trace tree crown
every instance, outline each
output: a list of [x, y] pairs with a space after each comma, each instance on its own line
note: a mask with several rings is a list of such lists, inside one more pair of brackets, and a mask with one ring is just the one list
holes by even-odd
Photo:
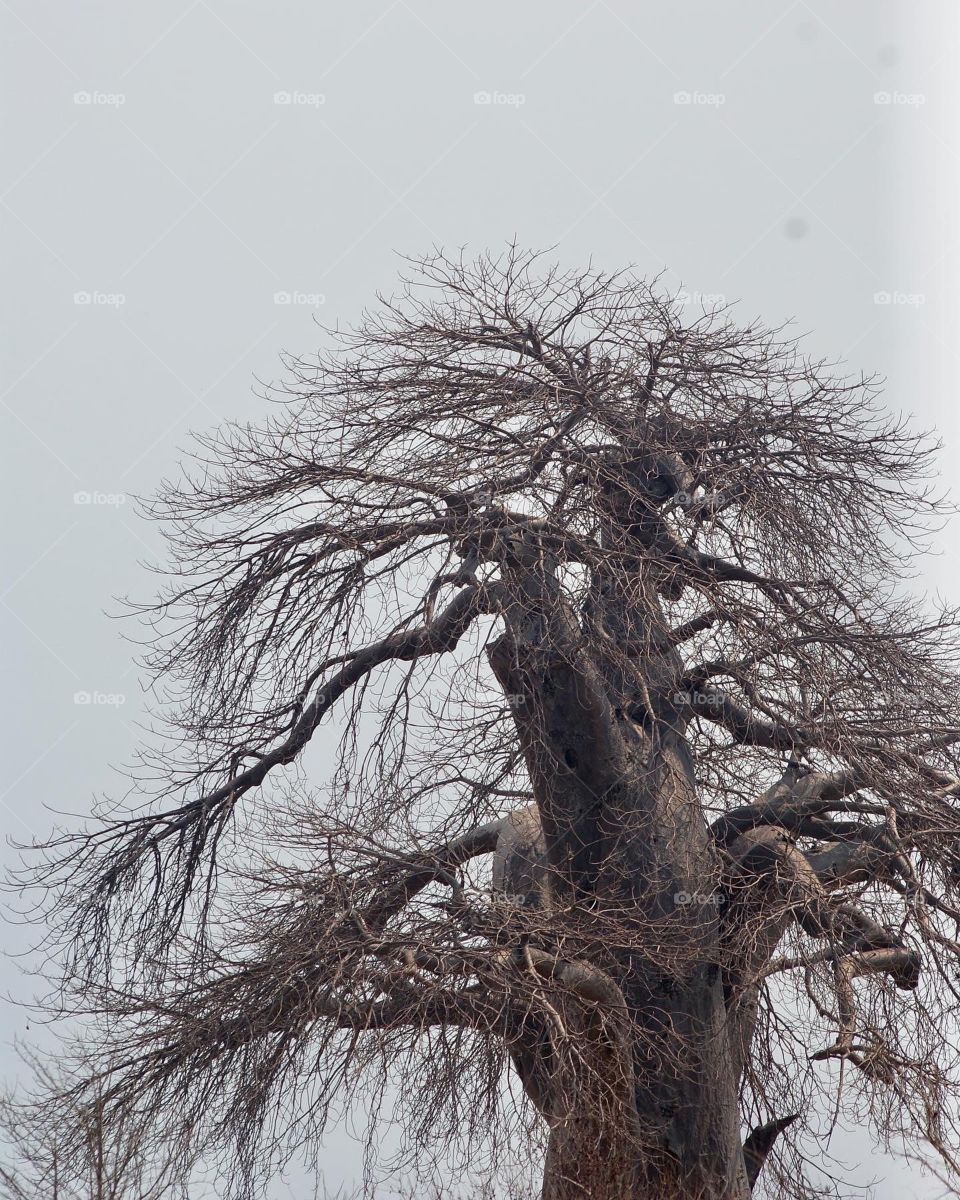
[[[709, 942], [730, 1015], [749, 998], [755, 1039], [738, 1075], [743, 1119], [807, 1111], [839, 1079], [809, 1057], [835, 1059], [852, 1104], [866, 1105], [889, 1137], [924, 1138], [952, 1170], [958, 878], [957, 615], [909, 594], [909, 569], [946, 510], [933, 488], [935, 444], [880, 408], [877, 383], [805, 357], [785, 330], [737, 324], [727, 308], [699, 312], [630, 274], [564, 273], [514, 248], [501, 258], [417, 260], [406, 286], [316, 360], [290, 359], [277, 416], [260, 428], [231, 426], [202, 439], [194, 469], [147, 507], [171, 536], [173, 570], [164, 597], [145, 611], [155, 629], [146, 660], [177, 735], [144, 763], [161, 787], [146, 809], [109, 814], [87, 832], [52, 842], [46, 874], [70, 945], [69, 986], [109, 1018], [96, 1068], [98, 1102], [139, 1113], [190, 1153], [203, 1137], [237, 1139], [240, 1178], [251, 1179], [290, 1080], [305, 1088], [293, 1135], [322, 1122], [335, 1095], [380, 1066], [406, 1064], [413, 1137], [448, 1145], [507, 1119], [500, 1072], [533, 1023], [575, 1048], [592, 1034], [565, 1026], [551, 988], [600, 1009], [610, 1045], [632, 1000], [623, 963], [641, 955], [663, 976], [685, 977]], [[294, 772], [317, 731], [334, 724], [340, 740], [322, 788]], [[809, 1195], [795, 1169], [804, 1139], [797, 1125], [773, 1180], [784, 1195]], [[475, 860], [498, 850], [497, 892]]]

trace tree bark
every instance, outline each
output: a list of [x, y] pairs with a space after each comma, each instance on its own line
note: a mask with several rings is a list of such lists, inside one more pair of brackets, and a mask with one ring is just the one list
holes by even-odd
[[[558, 955], [547, 975], [568, 988], [535, 997], [550, 1019], [530, 1019], [510, 1049], [515, 1069], [550, 1130], [543, 1191], [545, 1200], [626, 1198], [637, 1200], [746, 1200], [783, 1123], [772, 1120], [741, 1142], [739, 1097], [756, 1023], [759, 979], [790, 921], [840, 954], [842, 1034], [823, 1055], [850, 1051], [853, 977], [883, 970], [902, 988], [916, 986], [917, 962], [896, 936], [851, 906], [831, 908], [815, 866], [795, 846], [786, 828], [766, 827], [774, 809], [798, 828], [856, 781], [823, 777], [801, 784], [787, 774], [767, 798], [711, 829], [700, 801], [686, 723], [694, 713], [727, 724], [735, 740], [795, 749], [801, 732], [754, 719], [715, 691], [700, 711], [688, 698], [689, 682], [660, 598], [679, 598], [685, 583], [668, 556], [648, 552], [664, 536], [658, 507], [677, 484], [681, 468], [640, 458], [610, 465], [611, 476], [597, 489], [610, 565], [596, 567], [581, 611], [566, 597], [552, 552], [533, 537], [509, 534], [493, 551], [501, 569], [504, 633], [487, 649], [493, 673], [508, 696], [535, 803], [503, 825], [494, 881], [517, 905], [543, 913], [522, 936], [518, 952], [533, 973], [547, 970], [532, 954]], [[584, 961], [573, 975], [560, 962], [567, 953]], [[563, 934], [542, 932], [553, 914]]]
[[[614, 984], [622, 1004], [618, 1036], [567, 988], [551, 994], [566, 1033], [577, 1041], [581, 1063], [557, 1062], [547, 1031], [539, 1029], [513, 1048], [513, 1061], [525, 1088], [550, 1128], [543, 1184], [543, 1200], [567, 1200], [588, 1196], [597, 1200], [742, 1200], [752, 1195], [738, 1121], [738, 1091], [743, 1049], [734, 1043], [740, 1029], [727, 1013], [718, 973], [702, 962], [682, 976], [666, 977], [658, 960], [635, 964]], [[537, 904], [542, 893], [544, 841], [534, 805], [507, 822], [495, 862], [494, 885], [516, 899]]]
[[[505, 613], [506, 632], [489, 650], [492, 669], [510, 697], [536, 803], [506, 825], [495, 873], [496, 884], [521, 903], [577, 910], [617, 910], [636, 932], [629, 947], [608, 952], [624, 1007], [626, 1031], [618, 1048], [610, 1046], [608, 1029], [590, 1029], [573, 1001], [566, 1002], [562, 1020], [578, 1030], [577, 1045], [591, 1048], [579, 1066], [551, 1064], [550, 1035], [514, 1050], [514, 1065], [550, 1127], [543, 1200], [675, 1200], [745, 1200], [751, 1193], [740, 1135], [738, 1102], [740, 1047], [726, 1007], [721, 969], [719, 909], [712, 901], [719, 874], [714, 844], [695, 791], [692, 757], [670, 695], [680, 672], [679, 657], [666, 640], [656, 597], [597, 592], [594, 617], [614, 644], [629, 651], [606, 663], [583, 649], [579, 622], [563, 603], [542, 556], [531, 570], [519, 559], [511, 585], [518, 602]], [[640, 704], [640, 720], [627, 715]]]

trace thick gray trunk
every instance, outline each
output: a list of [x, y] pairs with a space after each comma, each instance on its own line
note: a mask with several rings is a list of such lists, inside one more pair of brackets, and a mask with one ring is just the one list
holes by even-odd
[[545, 1166], [542, 1195], [543, 1200], [697, 1200], [750, 1200], [751, 1188], [739, 1139], [731, 1143], [727, 1160], [717, 1164], [659, 1161], [638, 1156], [607, 1133], [586, 1126], [579, 1128], [565, 1128], [551, 1132]]
[[[623, 1093], [625, 1071], [605, 1030], [578, 1020], [576, 1005], [567, 998], [563, 1011], [564, 1026], [577, 1039], [584, 1065], [558, 1074], [547, 1037], [532, 1036], [523, 1047], [514, 1047], [513, 1060], [527, 1092], [551, 1128], [543, 1187], [544, 1200], [566, 1200], [588, 1196], [595, 1200], [746, 1200], [751, 1194], [739, 1125], [738, 1091], [743, 1049], [738, 1040], [749, 1032], [727, 1012], [719, 970], [704, 955], [704, 930], [691, 905], [688, 953], [678, 946], [670, 956], [675, 968], [668, 972], [659, 958], [629, 965], [616, 981], [626, 1003], [626, 1041], [630, 1075], [628, 1094]], [[549, 905], [549, 866], [537, 806], [532, 805], [507, 821], [494, 862], [494, 886], [518, 904]]]
[[[513, 1048], [514, 1063], [527, 1091], [551, 1128], [543, 1189], [544, 1200], [746, 1200], [751, 1192], [740, 1136], [738, 1094], [742, 1047], [725, 1002], [720, 949], [720, 913], [713, 896], [719, 877], [718, 860], [698, 797], [681, 705], [674, 700], [683, 665], [670, 643], [658, 595], [668, 584], [638, 559], [633, 576], [597, 577], [586, 613], [575, 614], [564, 599], [548, 557], [523, 548], [503, 562], [515, 599], [505, 612], [505, 634], [488, 649], [492, 667], [504, 692], [514, 698], [514, 716], [536, 803], [510, 822], [497, 857], [495, 884], [519, 903], [569, 914], [570, 934], [560, 955], [575, 955], [582, 912], [584, 956], [606, 974], [623, 1002], [618, 1046], [611, 1045], [608, 1025], [578, 1026], [576, 1013], [564, 1008], [564, 1038], [577, 1046], [577, 1053], [559, 1055], [549, 1028]], [[644, 540], [633, 532], [634, 515], [613, 493], [608, 499], [631, 546]], [[591, 951], [590, 913], [601, 922], [616, 913], [612, 939]]]

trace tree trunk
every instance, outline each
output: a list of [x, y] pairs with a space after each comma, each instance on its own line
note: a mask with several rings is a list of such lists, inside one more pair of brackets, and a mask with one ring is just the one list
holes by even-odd
[[[577, 1046], [577, 1060], [559, 1063], [548, 1030], [536, 1029], [512, 1049], [513, 1062], [527, 1092], [550, 1127], [543, 1187], [544, 1200], [745, 1200], [752, 1194], [741, 1141], [738, 1101], [741, 1049], [735, 1041], [741, 1026], [728, 1015], [718, 970], [701, 959], [682, 977], [665, 973], [660, 959], [633, 965], [615, 983], [625, 1005], [625, 1021], [618, 1038], [587, 1004], [579, 1004], [563, 981], [549, 994], [565, 1033]], [[527, 903], [543, 888], [547, 872], [537, 809], [534, 805], [512, 817], [496, 854], [494, 886]]]
[[[558, 1066], [550, 1032], [512, 1052], [525, 1087], [550, 1126], [543, 1200], [744, 1200], [752, 1194], [739, 1129], [740, 1032], [726, 1005], [721, 965], [718, 860], [698, 797], [684, 721], [673, 699], [683, 667], [671, 644], [656, 591], [664, 584], [638, 569], [636, 587], [604, 582], [595, 587], [585, 620], [601, 630], [586, 652], [580, 618], [565, 606], [549, 563], [540, 554], [534, 569], [519, 556], [515, 561], [516, 606], [505, 614], [506, 634], [488, 650], [494, 674], [514, 703], [514, 716], [536, 803], [511, 823], [499, 852], [495, 884], [524, 904], [570, 913], [568, 947], [576, 946], [580, 914], [617, 912], [623, 945], [602, 948], [603, 971], [622, 996], [626, 1031], [619, 1049], [611, 1044], [608, 1029], [589, 1029], [564, 1007], [565, 1031], [583, 1061]], [[612, 1100], [629, 1077], [629, 1093]]]
[[[751, 1192], [739, 1135], [730, 1140], [725, 1157], [717, 1157], [708, 1163], [697, 1154], [686, 1161], [660, 1156], [638, 1155], [629, 1144], [624, 1146], [610, 1130], [598, 1130], [591, 1122], [571, 1123], [551, 1131], [545, 1165], [542, 1194], [543, 1200], [708, 1200], [750, 1200]], [[709, 1119], [704, 1113], [705, 1126]]]
[[[702, 837], [683, 818], [692, 815], [677, 793], [677, 755], [667, 749], [659, 764], [658, 824], [654, 830], [644, 822], [631, 840], [609, 847], [596, 866], [604, 897], [628, 903], [641, 930], [658, 924], [664, 931], [663, 953], [638, 961], [631, 955], [614, 978], [625, 1003], [628, 1072], [619, 1064], [607, 1030], [590, 1026], [570, 999], [563, 1005], [563, 1026], [589, 1059], [583, 1070], [552, 1075], [549, 1037], [536, 1038], [513, 1052], [513, 1060], [528, 1093], [551, 1127], [543, 1188], [543, 1200], [607, 1200], [746, 1200], [751, 1194], [740, 1135], [738, 1097], [745, 1028], [727, 1008], [719, 963], [717, 908], [708, 902], [713, 875]], [[556, 871], [550, 865], [537, 804], [512, 816], [500, 841], [494, 867], [494, 886], [522, 905], [550, 906], [556, 901]], [[608, 1101], [629, 1072], [631, 1093], [619, 1107]], [[668, 846], [673, 852], [669, 868], [663, 857]]]

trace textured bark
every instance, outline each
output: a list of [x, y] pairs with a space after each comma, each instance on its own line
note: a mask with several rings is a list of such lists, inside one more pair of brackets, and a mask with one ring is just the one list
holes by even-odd
[[[678, 980], [665, 978], [658, 962], [635, 964], [622, 976], [626, 1023], [621, 1044], [612, 1044], [607, 1031], [582, 1019], [571, 1002], [564, 1013], [568, 1029], [576, 1022], [580, 1044], [589, 1048], [589, 1070], [551, 1080], [545, 1041], [532, 1041], [512, 1055], [515, 1066], [532, 1099], [551, 1126], [543, 1194], [546, 1200], [564, 1200], [575, 1196], [738, 1200], [751, 1195], [737, 1117], [738, 1067], [742, 1059], [730, 1037], [739, 1026], [728, 1020], [718, 973], [700, 962]], [[532, 807], [513, 817], [505, 828], [494, 865], [494, 886], [542, 904], [542, 880], [547, 871], [536, 809]], [[621, 1096], [621, 1109], [611, 1111], [601, 1095], [616, 1091], [630, 1072], [633, 1078], [629, 1096]], [[619, 1056], [624, 1051], [630, 1060], [627, 1070]]]

